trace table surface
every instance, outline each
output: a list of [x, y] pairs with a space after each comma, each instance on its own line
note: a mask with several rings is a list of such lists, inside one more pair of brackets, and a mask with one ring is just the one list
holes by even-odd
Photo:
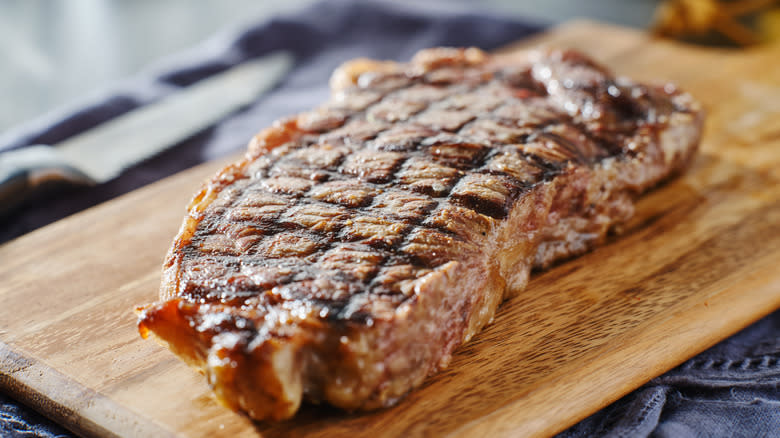
[[[0, 0], [0, 86], [0, 134], [15, 126], [54, 110], [77, 104], [97, 92], [144, 69], [169, 55], [193, 46], [216, 33], [249, 22], [305, 7], [314, 0], [287, 0], [283, 2], [270, 2], [251, 0], [232, 0], [228, 8], [219, 0], [175, 0], [153, 1], [91, 0], [71, 2], [53, 2], [46, 0]], [[657, 0], [590, 0], [579, 2], [568, 2], [564, 0], [483, 0], [477, 1], [451, 0], [440, 3], [442, 8], [461, 7], [478, 4], [481, 9], [549, 23], [554, 23], [577, 17], [589, 17], [603, 21], [643, 28], [649, 21]], [[413, 3], [408, 0], [396, 3]]]

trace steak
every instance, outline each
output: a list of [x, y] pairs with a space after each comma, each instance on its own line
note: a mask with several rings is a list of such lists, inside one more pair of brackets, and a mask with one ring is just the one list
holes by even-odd
[[632, 216], [635, 197], [682, 169], [691, 161], [700, 138], [704, 113], [691, 96], [670, 85], [644, 85], [611, 74], [608, 70], [576, 51], [543, 51], [499, 58], [475, 49], [438, 48], [421, 51], [408, 64], [359, 59], [341, 66], [331, 78], [332, 99], [315, 110], [279, 121], [253, 138], [244, 158], [218, 172], [194, 197], [165, 261], [159, 301], [139, 309], [139, 329], [144, 338], [151, 332], [181, 358], [203, 371], [220, 402], [257, 420], [293, 417], [303, 399], [316, 403], [325, 402], [347, 410], [369, 410], [392, 405], [431, 374], [447, 366], [453, 352], [492, 320], [501, 301], [523, 291], [531, 271], [591, 249]]

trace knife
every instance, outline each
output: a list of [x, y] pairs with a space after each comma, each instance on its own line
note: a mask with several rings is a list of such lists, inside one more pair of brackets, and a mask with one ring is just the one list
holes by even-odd
[[55, 145], [34, 145], [11, 151], [0, 153], [0, 218], [6, 216], [30, 197], [66, 185], [94, 185], [106, 182], [118, 176], [122, 170], [164, 150], [212, 125], [234, 111], [249, 104], [261, 94], [274, 86], [293, 65], [293, 56], [286, 52], [275, 52], [268, 55], [245, 62], [224, 72], [218, 73], [160, 101], [135, 109]]

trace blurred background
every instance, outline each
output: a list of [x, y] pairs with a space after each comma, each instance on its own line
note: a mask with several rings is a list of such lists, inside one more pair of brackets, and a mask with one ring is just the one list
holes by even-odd
[[[257, 1], [250, 0], [0, 0], [0, 134], [14, 126], [55, 109], [87, 99], [90, 95], [138, 72], [167, 56], [195, 45], [218, 32], [305, 7], [314, 0]], [[725, 18], [716, 4], [736, 5], [744, 9], [768, 8], [779, 3], [772, 0], [679, 0], [662, 2], [658, 0], [483, 0], [479, 1], [451, 0], [432, 3], [444, 7], [470, 7], [548, 24], [579, 17], [585, 17], [638, 28], [646, 28], [657, 22], [658, 6], [666, 6], [666, 33], [678, 35], [694, 27], [700, 35]], [[736, 33], [726, 42], [734, 42], [734, 37], [751, 38], [733, 29]], [[412, 3], [404, 0], [397, 3]]]
[[[272, 15], [297, 10], [309, 4], [314, 0], [259, 1], [251, 0], [0, 0], [0, 133], [20, 123], [67, 104], [82, 100], [90, 95], [142, 70], [164, 57], [196, 45], [216, 33], [263, 19]], [[472, 1], [450, 1], [454, 7], [470, 6], [548, 23], [584, 16], [632, 26], [647, 26], [656, 2], [651, 0], [592, 0], [572, 2], [563, 0], [494, 0]]]

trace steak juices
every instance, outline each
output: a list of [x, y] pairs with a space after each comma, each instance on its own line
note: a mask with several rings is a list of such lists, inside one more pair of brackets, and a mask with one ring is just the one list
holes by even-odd
[[331, 100], [316, 110], [280, 121], [254, 137], [244, 158], [220, 171], [195, 195], [164, 264], [160, 301], [140, 309], [139, 329], [144, 337], [151, 332], [184, 360], [204, 371], [219, 401], [258, 420], [293, 417], [303, 398], [352, 410], [374, 409], [394, 404], [429, 375], [446, 366], [454, 350], [491, 321], [501, 301], [524, 290], [531, 270], [580, 253], [602, 242], [609, 231], [632, 216], [635, 197], [686, 166], [697, 149], [704, 115], [698, 103], [671, 85], [647, 86], [616, 76], [583, 55], [572, 51], [536, 52], [510, 58], [492, 57], [477, 49], [438, 48], [421, 51], [408, 64], [355, 59], [333, 73]]

